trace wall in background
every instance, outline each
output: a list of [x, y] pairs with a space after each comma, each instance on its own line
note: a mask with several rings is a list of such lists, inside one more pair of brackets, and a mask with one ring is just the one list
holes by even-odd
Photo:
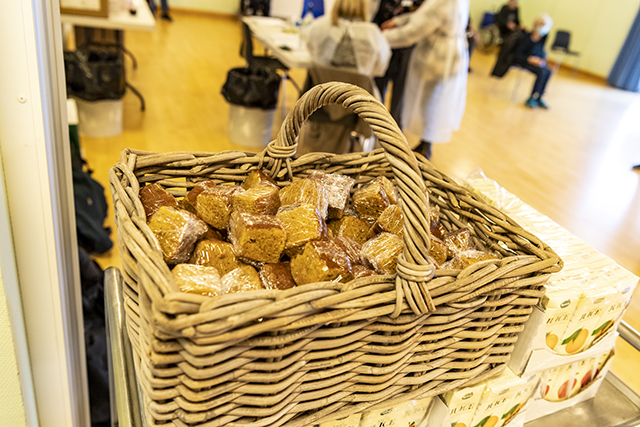
[[[550, 44], [555, 36], [555, 31], [560, 29], [572, 32], [571, 49], [582, 53], [579, 68], [590, 73], [604, 77], [608, 75], [625, 40], [640, 6], [640, 0], [520, 0], [521, 22], [529, 28], [535, 16], [543, 12], [547, 13], [554, 19], [554, 27], [550, 34]], [[471, 0], [471, 17], [476, 26], [480, 23], [484, 12], [488, 11], [497, 12], [506, 1], [500, 3], [493, 0]], [[574, 58], [565, 57], [563, 61], [566, 65], [573, 66]]]
[[[217, 13], [224, 14], [237, 14], [239, 10], [240, 0], [217, 0], [213, 1], [209, 0], [169, 0], [169, 6], [182, 9]], [[160, 0], [156, 0], [157, 4]]]

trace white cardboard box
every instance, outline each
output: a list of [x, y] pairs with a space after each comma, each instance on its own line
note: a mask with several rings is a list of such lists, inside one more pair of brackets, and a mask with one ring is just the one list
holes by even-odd
[[590, 348], [582, 352], [572, 355], [560, 355], [548, 348], [545, 342], [545, 336], [546, 330], [545, 326], [546, 318], [545, 313], [537, 307], [534, 307], [530, 319], [525, 323], [523, 331], [519, 335], [510, 359], [508, 366], [517, 376], [530, 375], [537, 372], [589, 358], [613, 348], [617, 337], [617, 324], [599, 341]]

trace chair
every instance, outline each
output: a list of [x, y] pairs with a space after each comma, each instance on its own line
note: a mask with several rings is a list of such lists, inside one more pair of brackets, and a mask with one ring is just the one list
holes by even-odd
[[[329, 105], [318, 110], [311, 115], [303, 127], [299, 141], [300, 147], [298, 151], [301, 155], [312, 151], [332, 152], [339, 154], [358, 151], [368, 152], [372, 151], [377, 141], [368, 125], [355, 114], [338, 105]], [[315, 85], [336, 81], [352, 84], [361, 87], [381, 101], [380, 95], [372, 77], [360, 74], [353, 69], [338, 67], [330, 67], [315, 65], [310, 68], [304, 88], [305, 92]]]
[[551, 51], [558, 54], [559, 58], [555, 61], [554, 66], [554, 74], [557, 74], [564, 55], [574, 56], [576, 59], [574, 63], [574, 76], [577, 72], [578, 66], [581, 53], [570, 49], [571, 33], [567, 31], [563, 30], [558, 30], [554, 41], [551, 47]]
[[243, 38], [240, 51], [240, 55], [246, 59], [248, 67], [265, 69], [278, 70], [282, 72], [281, 92], [282, 112], [282, 118], [286, 117], [286, 81], [290, 80], [300, 95], [301, 90], [298, 84], [290, 77], [289, 68], [278, 59], [267, 55], [263, 55], [259, 56], [254, 54], [252, 37], [250, 28], [246, 23], [242, 23], [243, 29]]

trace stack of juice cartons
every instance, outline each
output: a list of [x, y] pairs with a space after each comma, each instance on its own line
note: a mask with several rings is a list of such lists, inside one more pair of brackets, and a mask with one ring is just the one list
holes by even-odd
[[515, 419], [524, 420], [521, 412], [535, 391], [539, 382], [540, 374], [536, 374], [524, 377], [515, 375], [508, 367], [501, 375], [478, 385], [448, 392], [441, 396], [441, 399], [448, 408], [449, 417], [442, 422], [442, 427], [501, 427], [507, 423], [515, 426]]
[[527, 421], [549, 414], [594, 396], [605, 374], [614, 351], [617, 326], [630, 302], [634, 290], [638, 282], [637, 277], [554, 222], [524, 203], [484, 175], [481, 171], [476, 171], [465, 180], [464, 185], [481, 196], [490, 204], [497, 207], [554, 249], [565, 263], [563, 270], [551, 277], [545, 286], [546, 294], [525, 325], [512, 354], [509, 366], [517, 374], [525, 377], [539, 373], [542, 377], [541, 392], [536, 394], [527, 414]]

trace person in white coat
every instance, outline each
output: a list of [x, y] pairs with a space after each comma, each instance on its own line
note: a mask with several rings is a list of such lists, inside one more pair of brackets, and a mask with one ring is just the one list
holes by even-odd
[[403, 129], [421, 137], [421, 143], [414, 151], [420, 152], [427, 158], [431, 158], [431, 144], [450, 141], [452, 132], [458, 130], [465, 109], [468, 66], [468, 49], [466, 37], [466, 31], [469, 15], [469, 0], [426, 0], [415, 12], [393, 18], [382, 26], [384, 35], [392, 48], [400, 48], [417, 43], [410, 61], [404, 97], [405, 103], [402, 125]]
[[350, 68], [365, 76], [380, 76], [384, 75], [390, 58], [391, 52], [389, 45], [376, 25], [368, 21], [368, 0], [336, 0], [330, 16], [323, 16], [313, 21], [309, 29], [307, 47], [313, 62], [319, 65]]

